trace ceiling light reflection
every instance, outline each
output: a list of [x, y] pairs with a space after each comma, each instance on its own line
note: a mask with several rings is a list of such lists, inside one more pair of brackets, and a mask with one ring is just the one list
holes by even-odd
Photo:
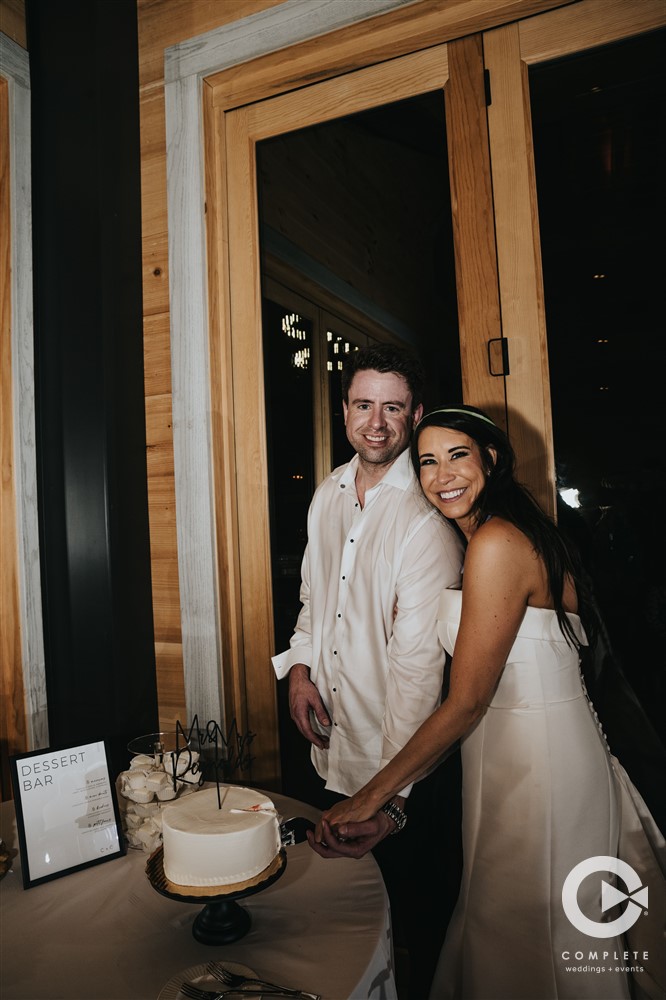
[[574, 488], [565, 488], [558, 491], [560, 496], [565, 503], [573, 509], [580, 508], [579, 490]]

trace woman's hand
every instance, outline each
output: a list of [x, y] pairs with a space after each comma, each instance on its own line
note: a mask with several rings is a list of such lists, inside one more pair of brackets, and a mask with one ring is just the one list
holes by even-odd
[[[365, 789], [362, 789], [350, 798], [337, 803], [322, 814], [322, 820], [326, 821], [330, 827], [340, 827], [350, 823], [360, 823], [373, 817], [380, 807], [382, 803], [375, 800], [365, 793]], [[342, 830], [342, 836], [346, 835]]]
[[377, 803], [362, 790], [353, 797], [340, 803], [323, 813], [314, 833], [308, 833], [308, 840], [314, 851], [324, 858], [348, 857], [361, 858], [395, 829], [395, 823], [383, 812], [377, 810]]

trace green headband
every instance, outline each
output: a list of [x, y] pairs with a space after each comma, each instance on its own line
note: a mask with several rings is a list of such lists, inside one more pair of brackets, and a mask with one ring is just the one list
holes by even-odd
[[496, 428], [496, 424], [490, 418], [482, 414], [472, 411], [452, 407], [450, 408], [435, 409], [425, 414], [420, 422], [421, 423], [433, 415], [440, 413], [454, 413], [476, 418], [484, 421]]

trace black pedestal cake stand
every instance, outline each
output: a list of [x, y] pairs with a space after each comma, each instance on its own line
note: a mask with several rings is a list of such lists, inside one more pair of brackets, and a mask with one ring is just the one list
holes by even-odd
[[153, 888], [166, 897], [177, 901], [206, 904], [194, 921], [192, 932], [196, 940], [207, 945], [223, 945], [239, 940], [247, 933], [251, 925], [251, 917], [247, 910], [237, 904], [236, 900], [251, 896], [266, 889], [280, 878], [286, 867], [286, 854], [283, 848], [270, 865], [255, 877], [245, 882], [225, 886], [205, 887], [181, 886], [169, 881], [164, 873], [163, 862], [163, 849], [161, 845], [150, 857], [146, 865], [146, 872]]

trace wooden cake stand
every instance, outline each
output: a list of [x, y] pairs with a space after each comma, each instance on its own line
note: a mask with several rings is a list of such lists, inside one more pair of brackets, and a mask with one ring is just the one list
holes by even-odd
[[172, 882], [165, 875], [163, 865], [163, 847], [159, 846], [150, 856], [146, 864], [146, 873], [151, 884], [156, 891], [168, 898], [184, 902], [205, 903], [204, 908], [195, 919], [192, 930], [193, 935], [201, 944], [218, 945], [228, 944], [240, 939], [247, 933], [251, 925], [251, 917], [247, 910], [238, 905], [236, 900], [253, 895], [267, 888], [280, 878], [286, 867], [286, 854], [283, 848], [269, 866], [253, 878], [243, 882], [222, 886], [206, 887], [182, 886]]

